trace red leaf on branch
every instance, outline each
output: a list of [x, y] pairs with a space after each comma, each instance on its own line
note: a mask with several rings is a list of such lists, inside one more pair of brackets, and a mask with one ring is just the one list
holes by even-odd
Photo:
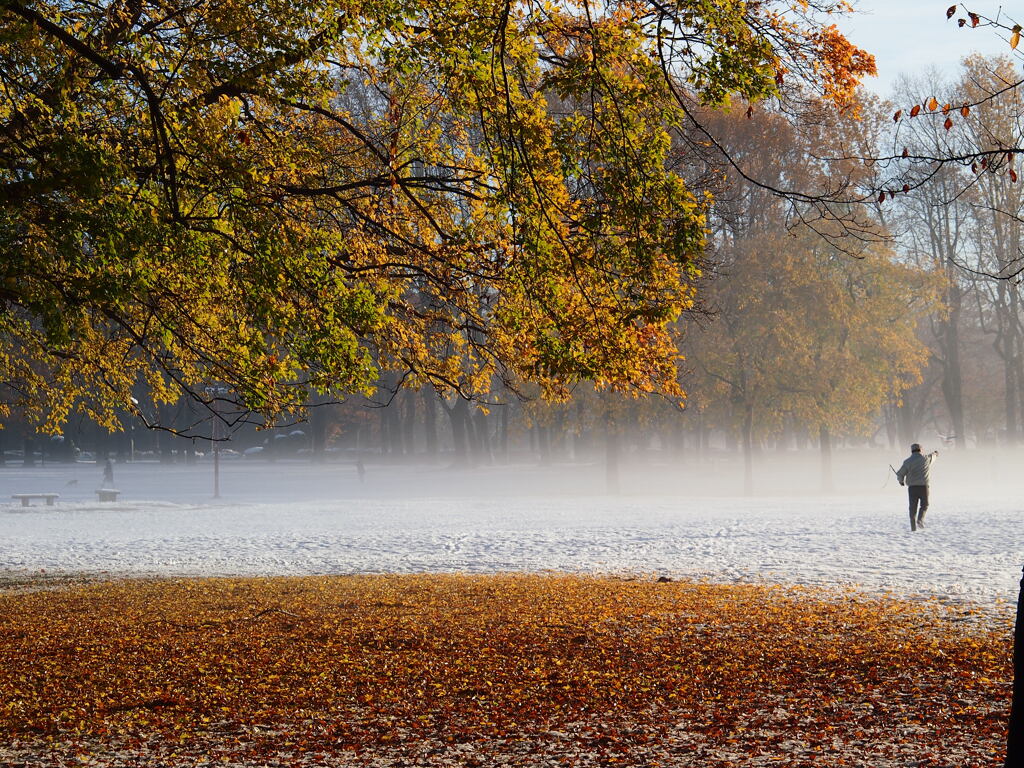
[[1018, 178], [1016, 173], [1013, 169], [1009, 169], [1008, 174], [1012, 182], [1016, 183]]
[[971, 20], [972, 27], [977, 27], [980, 23], [980, 18], [978, 14], [969, 11], [968, 15]]
[[921, 106], [920, 105], [916, 105], [911, 109], [910, 113], [910, 117], [915, 117], [919, 114], [921, 110]]
[[960, 112], [963, 117], [967, 117], [968, 116], [970, 112], [970, 108], [968, 105], [964, 104], [961, 108]]
[[957, 5], [952, 5], [947, 9], [946, 14], [947, 19], [950, 19], [955, 13], [957, 9]]
[[901, 157], [905, 158], [908, 157], [909, 151], [908, 153], [908, 148], [904, 147], [902, 152]]
[[943, 125], [943, 126], [947, 132], [953, 127], [953, 121], [951, 118], [947, 117]]
[[894, 122], [898, 122], [900, 119], [902, 115], [902, 110], [897, 110], [894, 115], [893, 118]]

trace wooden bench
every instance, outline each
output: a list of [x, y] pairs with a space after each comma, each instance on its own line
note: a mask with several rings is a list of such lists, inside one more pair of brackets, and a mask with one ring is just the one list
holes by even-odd
[[55, 502], [55, 499], [59, 498], [59, 494], [55, 493], [35, 493], [31, 494], [24, 493], [20, 494], [12, 494], [12, 499], [20, 499], [22, 507], [26, 507], [30, 506], [30, 500], [38, 498], [45, 499], [46, 505], [49, 506], [53, 506]]
[[105, 488], [96, 490], [99, 502], [116, 502], [120, 491], [113, 489], [107, 489]]

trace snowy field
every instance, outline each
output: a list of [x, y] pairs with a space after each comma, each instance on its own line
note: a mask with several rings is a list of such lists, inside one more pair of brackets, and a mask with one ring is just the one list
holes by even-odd
[[[824, 586], [858, 585], [867, 589], [1009, 606], [1015, 601], [1023, 554], [1021, 545], [1024, 476], [1019, 458], [999, 453], [944, 453], [936, 467], [927, 529], [912, 535], [907, 528], [906, 494], [886, 472], [903, 457], [884, 454], [836, 458], [836, 492], [820, 494], [816, 462], [809, 456], [806, 468], [767, 459], [757, 468], [758, 496], [741, 496], [737, 463], [728, 459], [694, 465], [683, 458], [676, 464], [634, 461], [623, 469], [621, 495], [606, 496], [603, 466], [558, 464], [464, 469], [367, 463], [366, 482], [360, 483], [350, 462], [315, 467], [301, 462], [221, 461], [219, 500], [213, 499], [213, 469], [209, 461], [192, 466], [147, 463], [115, 464], [115, 485], [122, 493], [115, 504], [95, 501], [103, 471], [95, 464], [0, 467], [0, 574], [39, 571], [181, 575], [270, 575], [445, 571], [563, 571], [707, 578], [716, 581], [766, 581]], [[58, 505], [22, 508], [11, 493], [60, 492]]]

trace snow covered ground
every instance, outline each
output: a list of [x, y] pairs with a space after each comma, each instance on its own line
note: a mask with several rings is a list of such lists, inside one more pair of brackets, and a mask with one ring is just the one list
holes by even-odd
[[[115, 464], [116, 504], [95, 501], [103, 470], [94, 464], [0, 467], [0, 573], [38, 570], [172, 575], [285, 574], [445, 571], [562, 571], [700, 577], [718, 581], [771, 581], [822, 586], [859, 585], [867, 589], [975, 601], [988, 606], [1015, 601], [1023, 555], [1021, 541], [1024, 479], [1017, 456], [967, 452], [939, 457], [927, 530], [911, 535], [906, 520], [906, 492], [886, 475], [890, 455], [837, 457], [837, 492], [820, 494], [815, 462], [793, 467], [766, 459], [758, 469], [759, 496], [741, 496], [737, 462], [635, 463], [624, 469], [620, 496], [604, 495], [603, 466], [558, 464], [464, 469], [367, 463], [366, 483], [360, 483], [350, 462], [315, 467], [303, 462], [221, 461], [220, 500], [213, 499], [213, 469], [208, 461], [197, 465]], [[9, 495], [24, 492], [60, 492], [58, 505], [23, 507]]]

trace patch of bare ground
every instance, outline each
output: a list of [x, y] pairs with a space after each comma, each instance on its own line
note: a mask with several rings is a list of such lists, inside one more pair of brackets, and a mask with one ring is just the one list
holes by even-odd
[[163, 580], [163, 577], [140, 577], [135, 574], [121, 574], [109, 571], [82, 572], [15, 569], [1, 569], [0, 574], [0, 595], [45, 591], [62, 590], [106, 582], [132, 580], [137, 582]]
[[95, 581], [0, 592], [0, 766], [272, 767], [623, 766], [737, 767], [870, 766], [874, 768], [986, 768], [1000, 763], [1010, 691], [1010, 618], [929, 602], [807, 589], [547, 575], [421, 576]]

